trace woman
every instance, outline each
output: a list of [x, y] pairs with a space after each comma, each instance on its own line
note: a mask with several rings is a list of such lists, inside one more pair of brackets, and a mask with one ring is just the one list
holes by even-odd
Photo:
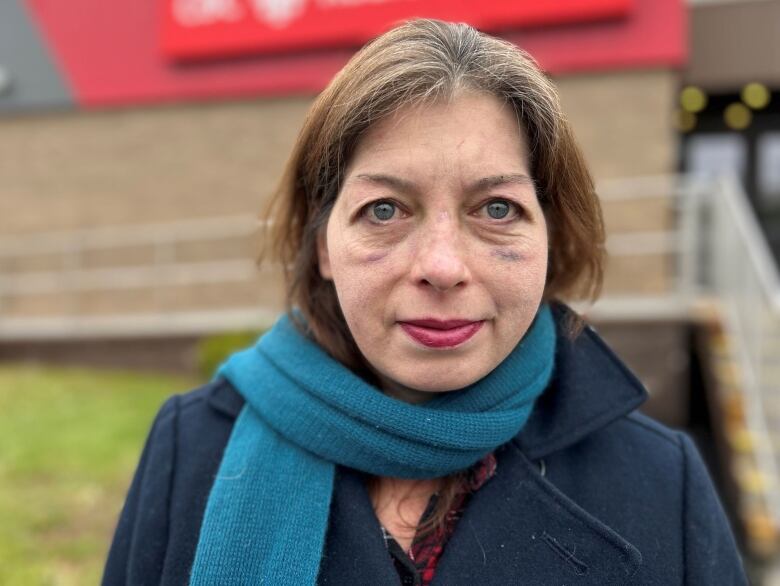
[[646, 396], [639, 382], [559, 299], [597, 295], [602, 275], [603, 230], [597, 196], [552, 86], [524, 52], [466, 26], [418, 19], [392, 30], [359, 51], [314, 103], [291, 158], [275, 209], [275, 248], [286, 269], [291, 310], [254, 347], [230, 357], [212, 384], [168, 401], [157, 416], [119, 522], [103, 579], [106, 584], [609, 584], [737, 584], [745, 582], [733, 539], [704, 467], [690, 440], [633, 412]]

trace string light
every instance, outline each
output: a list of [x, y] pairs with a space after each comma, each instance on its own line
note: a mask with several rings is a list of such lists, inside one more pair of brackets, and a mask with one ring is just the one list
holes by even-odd
[[724, 121], [728, 127], [734, 130], [742, 130], [748, 127], [752, 121], [752, 113], [743, 103], [736, 102], [729, 105], [724, 112]]
[[708, 100], [707, 96], [703, 90], [695, 86], [686, 86], [681, 90], [679, 98], [681, 107], [687, 112], [692, 113], [697, 113], [701, 111], [706, 107]]
[[764, 108], [770, 103], [771, 95], [767, 87], [763, 84], [754, 82], [746, 85], [742, 88], [741, 95], [742, 100], [746, 105], [755, 110]]

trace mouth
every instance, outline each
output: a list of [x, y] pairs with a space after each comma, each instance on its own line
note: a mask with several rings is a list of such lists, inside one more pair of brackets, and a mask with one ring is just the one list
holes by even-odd
[[406, 334], [418, 343], [431, 348], [451, 348], [463, 344], [477, 333], [485, 321], [478, 321], [454, 319], [450, 320], [440, 320], [427, 318], [425, 319], [400, 321], [399, 324]]

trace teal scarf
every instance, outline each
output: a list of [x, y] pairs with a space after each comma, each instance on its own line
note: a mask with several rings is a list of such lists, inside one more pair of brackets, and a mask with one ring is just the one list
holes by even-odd
[[318, 345], [299, 333], [286, 315], [251, 348], [232, 355], [219, 371], [247, 400], [236, 422], [208, 500], [191, 575], [191, 585], [235, 584], [308, 585], [316, 583], [325, 537], [336, 465], [348, 466], [374, 475], [409, 478], [435, 478], [465, 469], [515, 436], [526, 422], [534, 402], [548, 384], [553, 368], [555, 329], [549, 306], [543, 305], [522, 341], [498, 367], [468, 388], [439, 395], [422, 405], [408, 404], [387, 396], [327, 355]]

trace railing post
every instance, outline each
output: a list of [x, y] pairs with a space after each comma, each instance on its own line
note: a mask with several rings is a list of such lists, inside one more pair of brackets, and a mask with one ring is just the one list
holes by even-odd
[[704, 233], [701, 229], [702, 210], [701, 187], [700, 182], [689, 179], [681, 179], [675, 184], [674, 193], [678, 211], [679, 236], [678, 283], [679, 292], [688, 306], [694, 300], [699, 291], [701, 283], [701, 238]]
[[155, 309], [159, 312], [165, 312], [165, 299], [161, 287], [161, 280], [160, 276], [164, 276], [167, 269], [175, 263], [177, 240], [169, 237], [170, 235], [161, 228], [156, 233], [154, 237], [154, 269], [155, 281], [153, 284], [153, 290]]
[[0, 320], [2, 320], [5, 307], [4, 289], [5, 289], [3, 281], [4, 281], [4, 275], [7, 271], [7, 265], [0, 264]]
[[78, 232], [78, 240], [74, 239], [73, 244], [63, 259], [63, 277], [62, 282], [66, 284], [68, 299], [69, 297], [68, 307], [71, 319], [79, 315], [82, 306], [81, 291], [71, 285], [76, 280], [76, 276], [79, 270], [83, 269], [83, 252], [86, 245], [85, 240], [86, 238], [83, 232]]

